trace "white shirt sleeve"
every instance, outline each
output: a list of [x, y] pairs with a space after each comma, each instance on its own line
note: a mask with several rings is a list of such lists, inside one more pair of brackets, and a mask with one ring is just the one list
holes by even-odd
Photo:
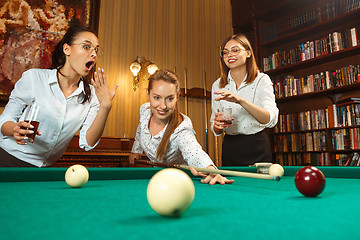
[[214, 166], [216, 169], [216, 167], [211, 159], [208, 155], [202, 148], [200, 144], [197, 141], [193, 131], [189, 129], [184, 129], [177, 134], [175, 139], [173, 141], [177, 142], [177, 144], [185, 161], [187, 162], [189, 166], [204, 168], [205, 168], [210, 165]]
[[94, 88], [91, 86], [91, 94], [90, 103], [91, 105], [87, 116], [81, 128], [79, 136], [79, 147], [85, 150], [85, 151], [89, 151], [96, 147], [101, 139], [98, 140], [94, 146], [90, 146], [87, 142], [86, 138], [86, 134], [88, 130], [92, 124], [94, 120], [97, 115], [100, 105], [100, 104], [96, 96]]
[[[17, 81], [11, 94], [8, 102], [3, 112], [0, 116], [0, 129], [5, 122], [11, 121], [16, 123], [21, 116], [26, 106], [33, 100], [32, 87], [33, 73], [32, 75], [30, 70], [23, 73], [21, 78]], [[8, 136], [4, 136], [0, 130], [0, 137], [4, 138], [8, 138]]]
[[133, 144], [131, 152], [134, 153], [142, 154], [143, 152], [143, 150], [141, 146], [141, 124], [140, 122], [137, 128], [135, 139], [134, 143]]
[[146, 117], [150, 114], [151, 116], [151, 113], [149, 107], [149, 103], [144, 103], [146, 104], [141, 105], [139, 111], [140, 116], [140, 120], [138, 125], [136, 133], [135, 138], [131, 152], [134, 153], [142, 154], [144, 151], [141, 145], [142, 139], [142, 128], [141, 124], [144, 122], [146, 122]]
[[275, 126], [276, 125], [278, 121], [279, 109], [277, 108], [275, 100], [275, 96], [273, 88], [273, 84], [269, 76], [265, 74], [259, 85], [256, 93], [254, 103], [259, 106], [265, 109], [269, 112], [270, 116], [270, 121], [267, 123], [261, 125], [267, 128], [271, 128]]

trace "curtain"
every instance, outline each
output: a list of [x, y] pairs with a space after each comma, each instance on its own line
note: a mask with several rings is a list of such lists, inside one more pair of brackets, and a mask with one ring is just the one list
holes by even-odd
[[[233, 32], [230, 0], [101, 0], [101, 4], [99, 20], [99, 41], [105, 52], [104, 56], [99, 61], [98, 66], [104, 69], [110, 89], [116, 84], [120, 84], [106, 126], [103, 136], [126, 137], [134, 137], [139, 120], [139, 107], [147, 101], [146, 95], [147, 81], [142, 78], [138, 90], [132, 91], [132, 74], [129, 67], [137, 56], [142, 56], [154, 63], [160, 68], [166, 68], [177, 72], [181, 80], [181, 87], [184, 87], [185, 69], [187, 74], [187, 88], [204, 88], [204, 75], [206, 75], [206, 87], [209, 92], [213, 82], [220, 76], [219, 63], [219, 48], [223, 40]], [[214, 136], [210, 130], [211, 100], [206, 100], [207, 114], [205, 118], [205, 100], [198, 98], [188, 98], [188, 116], [192, 119], [197, 139], [205, 150], [205, 121], [208, 121], [209, 149], [209, 154], [215, 161], [215, 147]], [[182, 97], [179, 102], [179, 110], [185, 114], [185, 102]]]

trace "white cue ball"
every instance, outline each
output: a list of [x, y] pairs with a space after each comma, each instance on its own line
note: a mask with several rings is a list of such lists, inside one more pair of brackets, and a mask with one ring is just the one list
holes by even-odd
[[150, 205], [153, 210], [159, 214], [163, 216], [170, 217], [178, 217], [188, 209], [191, 205], [193, 201], [195, 194], [195, 188], [192, 179], [183, 171], [178, 169], [172, 168], [167, 168], [158, 172], [153, 176], [149, 182], [147, 189], [147, 198]]
[[74, 188], [79, 188], [85, 185], [87, 182], [89, 178], [89, 174], [87, 169], [83, 166], [78, 164], [74, 165], [72, 165], [72, 166], [68, 168], [65, 174], [65, 180], [68, 185]]
[[274, 164], [270, 166], [269, 170], [269, 174], [273, 176], [277, 176], [282, 177], [284, 175], [284, 171], [283, 167], [279, 164]]

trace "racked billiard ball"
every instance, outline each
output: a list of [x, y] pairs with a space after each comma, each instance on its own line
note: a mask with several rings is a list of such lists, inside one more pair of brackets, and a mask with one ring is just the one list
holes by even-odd
[[296, 173], [295, 178], [295, 185], [299, 192], [305, 196], [310, 197], [315, 197], [321, 193], [324, 190], [325, 186], [325, 177], [323, 173], [317, 168], [313, 166], [307, 166], [302, 168]]
[[158, 172], [151, 178], [147, 188], [147, 198], [150, 205], [153, 210], [159, 214], [163, 216], [172, 217], [178, 217], [189, 208], [193, 201], [195, 194], [195, 188], [192, 179], [183, 171], [178, 169], [172, 168], [167, 168]]

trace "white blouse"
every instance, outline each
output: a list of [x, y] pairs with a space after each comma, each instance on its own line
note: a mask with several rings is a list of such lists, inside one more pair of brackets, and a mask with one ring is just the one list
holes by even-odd
[[[197, 142], [191, 120], [188, 116], [183, 115], [185, 120], [177, 127], [171, 136], [165, 153], [163, 157], [165, 163], [176, 164], [189, 165], [189, 166], [205, 168], [210, 165], [214, 166], [213, 162], [206, 152], [202, 150], [201, 145]], [[140, 108], [140, 122], [138, 126], [133, 147], [132, 148], [132, 153], [142, 154], [144, 152], [151, 161], [156, 162], [156, 157], [157, 149], [163, 137], [167, 125], [155, 136], [151, 135], [148, 127], [151, 114], [150, 103], [145, 103]]]
[[[228, 79], [227, 77], [228, 83], [224, 88], [220, 89], [219, 85], [220, 81], [220, 78], [213, 83], [212, 88], [212, 113], [210, 121], [211, 123], [211, 129], [216, 136], [219, 136], [213, 130], [215, 115], [216, 112], [224, 107], [232, 107], [232, 116], [234, 119], [231, 127], [225, 128], [224, 132], [229, 135], [236, 135], [240, 134], [249, 135], [257, 133], [266, 128], [272, 128], [277, 124], [278, 120], [279, 111], [276, 105], [272, 81], [268, 75], [260, 72], [258, 74], [254, 81], [248, 84], [243, 81], [237, 90], [236, 84], [232, 78], [229, 70]], [[213, 93], [220, 90], [229, 91], [239, 96], [268, 111], [270, 115], [270, 121], [266, 124], [261, 124], [239, 104], [223, 100], [215, 101], [214, 99], [220, 96]]]
[[0, 132], [0, 145], [5, 151], [19, 159], [39, 167], [49, 166], [61, 157], [75, 134], [80, 128], [79, 146], [87, 151], [92, 149], [96, 146], [89, 146], [86, 140], [86, 133], [96, 116], [99, 108], [99, 102], [96, 96], [93, 86], [90, 86], [91, 90], [91, 99], [83, 104], [84, 92], [83, 82], [81, 80], [78, 87], [69, 97], [65, 98], [58, 83], [56, 69], [31, 69], [24, 72], [22, 76], [17, 82], [9, 98], [9, 101], [0, 117], [0, 128], [7, 121], [17, 122], [18, 119], [23, 120], [24, 116], [24, 109], [28, 103], [34, 101], [40, 106], [40, 123], [38, 129], [42, 135], [35, 137], [34, 143], [25, 145], [18, 145], [12, 136], [5, 136]]

